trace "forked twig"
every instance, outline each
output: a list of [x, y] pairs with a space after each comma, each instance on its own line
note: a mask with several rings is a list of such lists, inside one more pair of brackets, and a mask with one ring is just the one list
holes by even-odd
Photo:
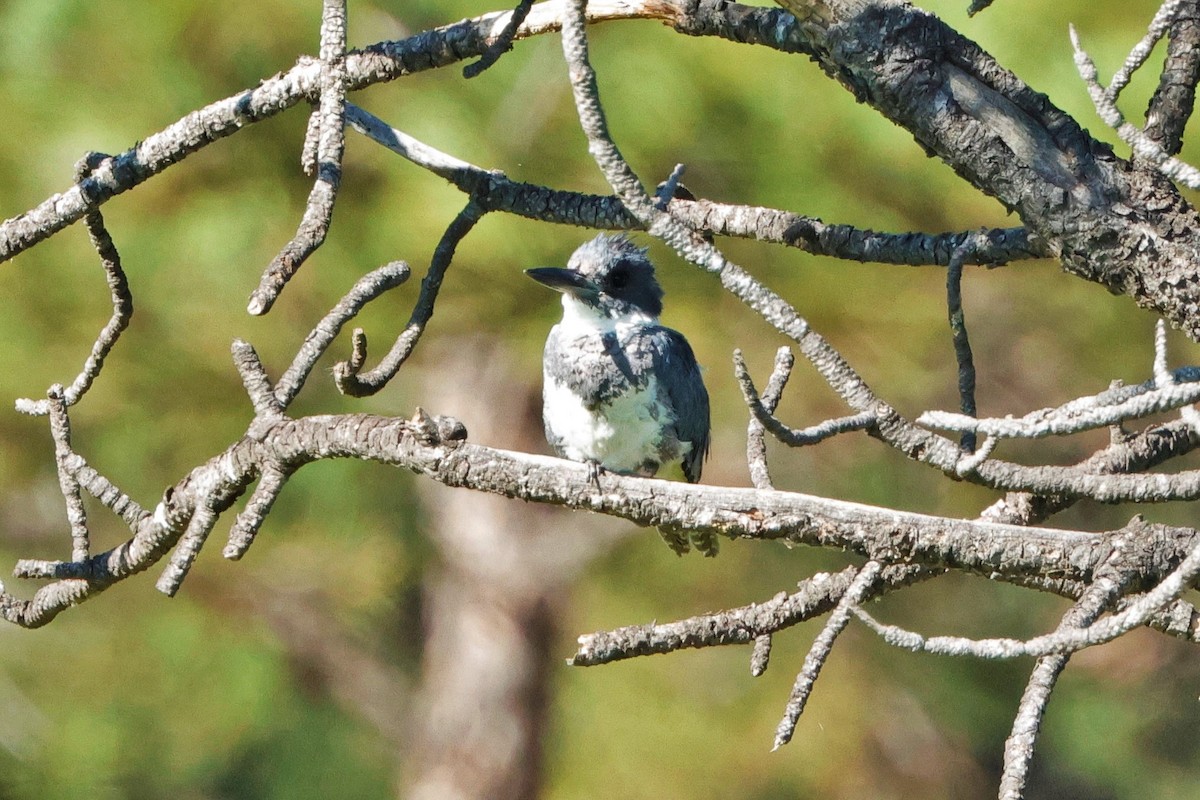
[[[103, 368], [105, 360], [130, 322], [133, 314], [133, 300], [117, 249], [106, 227], [101, 212], [97, 209], [91, 209], [84, 218], [91, 243], [100, 258], [110, 292], [113, 312], [108, 322], [98, 335], [80, 372], [70, 385], [61, 391], [61, 402], [68, 407], [76, 404], [88, 390]], [[76, 184], [87, 179], [94, 169], [109, 156], [92, 152], [85, 155], [76, 165]], [[16, 409], [23, 413], [40, 416], [50, 414], [52, 401], [21, 398], [16, 401]]]
[[[1097, 65], [1082, 47], [1077, 30], [1072, 25], [1069, 30], [1078, 73], [1084, 82], [1094, 106], [1101, 119], [1128, 145], [1132, 148], [1135, 154], [1153, 165], [1166, 176], [1191, 188], [1200, 188], [1200, 170], [1169, 154], [1162, 146], [1143, 131], [1127, 121], [1115, 103], [1115, 96], [1099, 84]], [[1173, 4], [1177, 1], [1172, 0], [1164, 8]]]
[[327, 235], [341, 178], [344, 147], [346, 72], [344, 60], [346, 53], [346, 0], [324, 0], [321, 33], [320, 60], [320, 97], [317, 122], [311, 121], [306, 136], [305, 152], [312, 152], [311, 140], [315, 139], [316, 178], [309, 195], [305, 210], [295, 236], [285, 245], [268, 266], [257, 289], [251, 294], [247, 312], [256, 316], [267, 313], [284, 287], [304, 262], [321, 246]]
[[518, 4], [511, 13], [510, 17], [496, 38], [484, 52], [478, 61], [464, 66], [462, 71], [465, 78], [474, 78], [494, 64], [506, 52], [511, 49], [516, 32], [528, 15], [534, 0], [519, 0]]
[[[1001, 778], [999, 796], [1003, 800], [1018, 800], [1022, 797], [1036, 743], [1051, 694], [1070, 657], [1070, 654], [1053, 654], [1040, 657], [1032, 672], [1014, 718], [1012, 729], [1004, 748], [1004, 767]], [[1123, 569], [1123, 559], [1127, 544], [1122, 538], [1113, 542], [1112, 553], [1096, 572], [1096, 578], [1076, 603], [1064, 616], [1058, 630], [1087, 628], [1120, 596], [1128, 576]]]
[[[765, 428], [756, 415], [752, 413], [748, 424], [747, 437], [747, 461], [753, 485], [761, 489], [773, 489], [767, 464], [764, 433]], [[786, 347], [780, 347], [776, 354], [773, 370], [760, 400], [761, 406], [767, 414], [772, 415], [778, 404], [789, 379], [794, 362], [790, 349]], [[735, 351], [735, 364], [741, 357], [740, 351]]]
[[367, 357], [367, 338], [360, 329], [355, 329], [350, 359], [334, 365], [334, 381], [342, 393], [357, 397], [368, 396], [382, 389], [395, 375], [413, 351], [433, 313], [442, 282], [459, 243], [488, 210], [472, 198], [447, 228], [434, 251], [428, 272], [422, 282], [420, 292], [409, 321], [387, 354], [377, 367], [365, 373], [360, 371]]
[[749, 373], [740, 350], [734, 351], [735, 374], [747, 405], [757, 425], [768, 431], [781, 442], [793, 448], [815, 444], [840, 433], [869, 429], [877, 420], [872, 412], [862, 412], [849, 416], [831, 419], [803, 429], [791, 428], [777, 419], [758, 392]]
[[790, 741], [815, 683], [836, 639], [848, 622], [852, 612], [867, 594], [878, 577], [883, 567], [879, 561], [869, 561], [860, 568], [847, 590], [830, 615], [821, 633], [817, 636], [804, 660], [803, 666], [796, 679], [782, 719], [777, 727], [772, 750], [777, 749]]

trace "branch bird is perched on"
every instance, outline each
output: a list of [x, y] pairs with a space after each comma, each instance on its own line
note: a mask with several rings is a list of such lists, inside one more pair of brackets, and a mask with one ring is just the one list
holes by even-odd
[[[525, 271], [533, 279], [562, 293], [563, 319], [549, 331], [544, 353], [543, 417], [547, 440], [559, 456], [622, 474], [698, 481], [709, 446], [710, 424], [709, 400], [694, 353], [683, 335], [659, 324], [663, 294], [646, 253], [624, 236], [600, 235], [576, 249], [565, 268], [544, 267]], [[662, 531], [665, 540], [677, 553], [687, 552], [689, 539], [681, 531]], [[716, 541], [708, 537], [694, 537], [697, 547], [709, 555], [716, 554]]]

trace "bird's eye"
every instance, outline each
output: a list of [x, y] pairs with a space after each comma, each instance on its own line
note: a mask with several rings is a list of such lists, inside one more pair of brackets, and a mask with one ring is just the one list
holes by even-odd
[[625, 287], [629, 281], [629, 272], [627, 268], [623, 266], [618, 266], [612, 272], [609, 277], [609, 285], [614, 289], [619, 290]]

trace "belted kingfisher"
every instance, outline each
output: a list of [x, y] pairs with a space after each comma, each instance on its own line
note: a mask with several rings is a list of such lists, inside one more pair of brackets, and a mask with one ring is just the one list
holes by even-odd
[[[694, 353], [682, 334], [659, 324], [663, 294], [646, 253], [625, 236], [600, 234], [574, 251], [566, 268], [545, 267], [525, 270], [532, 279], [562, 293], [563, 318], [549, 333], [544, 352], [543, 420], [547, 440], [559, 456], [623, 474], [698, 481], [709, 448], [710, 426], [709, 400]], [[682, 554], [688, 550], [688, 537], [679, 531], [661, 531], [671, 548]], [[698, 548], [714, 556], [717, 542], [709, 537], [694, 538]]]

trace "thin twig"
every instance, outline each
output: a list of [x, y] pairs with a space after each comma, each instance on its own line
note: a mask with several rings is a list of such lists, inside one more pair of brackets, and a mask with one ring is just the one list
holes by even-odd
[[[983, 445], [973, 452], [967, 451], [965, 440], [968, 435], [973, 439], [973, 435], [964, 433], [964, 455], [955, 468], [955, 472], [958, 477], [965, 477], [976, 472], [983, 462], [989, 459], [999, 440], [995, 437], [990, 436], [985, 439]], [[970, 445], [974, 448], [975, 444], [973, 440]]]
[[766, 633], [755, 637], [751, 657], [750, 670], [752, 677], [759, 677], [764, 674], [769, 664], [769, 660], [772, 647], [772, 634]]
[[195, 510], [184, 533], [178, 543], [156, 585], [157, 590], [170, 597], [175, 596], [199, 553], [216, 522], [219, 513], [207, 502], [200, 502]]
[[816, 638], [804, 660], [803, 666], [795, 682], [782, 719], [777, 727], [772, 750], [777, 749], [790, 741], [815, 683], [836, 639], [849, 621], [852, 611], [864, 598], [878, 578], [883, 567], [879, 561], [868, 561], [859, 569], [858, 573], [834, 609], [821, 632]]
[[[1163, 388], [1174, 385], [1175, 379], [1174, 374], [1168, 369], [1167, 328], [1165, 320], [1160, 318], [1156, 323], [1154, 342], [1155, 352], [1153, 363], [1153, 382], [1156, 387]], [[1180, 411], [1181, 419], [1189, 425], [1195, 433], [1200, 434], [1200, 414], [1192, 404], [1181, 406]]]
[[275, 398], [281, 408], [288, 408], [317, 362], [350, 319], [354, 318], [366, 304], [408, 280], [411, 274], [409, 266], [404, 261], [395, 261], [378, 268], [360, 278], [350, 290], [311, 331], [297, 352], [292, 362], [275, 387]]
[[247, 313], [258, 315], [267, 313], [284, 287], [308, 257], [320, 247], [327, 235], [341, 178], [344, 147], [346, 72], [344, 60], [346, 52], [346, 0], [324, 0], [320, 48], [321, 66], [319, 116], [316, 156], [316, 176], [300, 224], [294, 237], [276, 256], [268, 266], [257, 289], [251, 294]]
[[968, 16], [973, 16], [991, 6], [993, 0], [972, 0], [972, 1], [967, 10]]
[[277, 400], [268, 377], [257, 353], [251, 344], [240, 339], [232, 341], [231, 350], [235, 366], [255, 410], [256, 417], [271, 418], [282, 415], [283, 409]]
[[300, 163], [303, 173], [310, 177], [316, 177], [319, 162], [318, 153], [320, 138], [322, 117], [320, 105], [318, 103], [310, 113], [302, 146]]
[[262, 471], [258, 484], [242, 512], [238, 514], [230, 532], [228, 542], [223, 551], [223, 557], [232, 560], [238, 560], [243, 557], [253, 543], [271, 508], [281, 492], [290, 474], [287, 470], [274, 466], [266, 466]]
[[868, 429], [875, 423], [875, 416], [868, 412], [827, 420], [817, 425], [802, 429], [793, 428], [779, 421], [766, 406], [751, 378], [740, 350], [734, 350], [735, 374], [747, 405], [755, 422], [785, 444], [792, 447], [809, 446], [841, 433]]
[[358, 372], [366, 358], [367, 341], [365, 335], [357, 331], [352, 343], [353, 350], [351, 358], [334, 365], [334, 380], [341, 393], [356, 397], [368, 396], [380, 390], [392, 379], [413, 351], [433, 314], [441, 284], [454, 256], [457, 246], [487, 211], [473, 197], [447, 228], [434, 251], [428, 272], [422, 281], [421, 289], [408, 323], [397, 338], [391, 349], [377, 367], [365, 373]]
[[[1020, 701], [1011, 732], [1004, 746], [1004, 765], [999, 792], [1000, 800], [1021, 800], [1036, 742], [1051, 694], [1070, 657], [1069, 654], [1054, 654], [1039, 657]], [[1092, 624], [1119, 595], [1128, 577], [1123, 568], [1123, 559], [1126, 549], [1126, 542], [1119, 538], [1114, 540], [1112, 553], [1096, 571], [1096, 578], [1072, 608], [1064, 615], [1058, 630], [1085, 628]]]
[[658, 186], [655, 195], [657, 208], [661, 211], [665, 211], [669, 204], [679, 191], [681, 179], [686, 169], [684, 164], [680, 163], [675, 165], [671, 173], [665, 181]]
[[[112, 299], [113, 313], [108, 322], [98, 335], [80, 372], [69, 387], [62, 391], [62, 401], [68, 407], [77, 403], [88, 390], [102, 369], [106, 358], [131, 320], [133, 312], [133, 300], [118, 252], [98, 209], [92, 209], [84, 218], [90, 241], [100, 258]], [[109, 156], [93, 152], [85, 155], [76, 165], [76, 183], [86, 180], [93, 170]], [[16, 409], [23, 413], [42, 416], [51, 413], [49, 400], [34, 400], [23, 398], [16, 401]]]
[[1166, 322], [1161, 318], [1156, 321], [1154, 340], [1154, 356], [1152, 364], [1152, 373], [1155, 386], [1159, 388], [1174, 385], [1175, 379], [1168, 366], [1167, 335]]
[[954, 432], [970, 431], [987, 436], [1029, 439], [1071, 435], [1177, 409], [1200, 400], [1200, 387], [1195, 368], [1184, 368], [1170, 372], [1164, 372], [1161, 380], [1153, 380], [1137, 386], [1122, 387], [1091, 396], [1079, 398], [1061, 406], [1033, 411], [1019, 418], [977, 418], [944, 411], [926, 411], [916, 419], [918, 424]]
[[1166, 34], [1183, 1], [1184, 0], [1167, 0], [1158, 10], [1152, 20], [1144, 37], [1134, 46], [1120, 69], [1114, 75], [1105, 93], [1106, 100], [1116, 104], [1122, 90], [1127, 86], [1134, 72], [1142, 67], [1156, 45]]
[[517, 30], [527, 17], [533, 4], [533, 0], [519, 0], [518, 4], [511, 13], [508, 21], [498, 36], [487, 48], [478, 61], [464, 66], [463, 71], [463, 76], [468, 79], [474, 78], [498, 61], [501, 56], [511, 48]]
[[[754, 486], [761, 489], [773, 489], [767, 463], [764, 433], [765, 427], [752, 412], [748, 425], [747, 436], [747, 459], [751, 480]], [[777, 351], [772, 372], [760, 400], [763, 410], [772, 415], [780, 400], [791, 374], [794, 363], [794, 359], [789, 348], [784, 346]], [[735, 360], [740, 358], [740, 351], [736, 351]]]
[[[947, 271], [947, 306], [954, 353], [958, 367], [957, 380], [961, 412], [968, 417], [976, 416], [975, 386], [976, 380], [972, 351], [969, 341], [962, 304], [961, 286], [964, 256], [967, 249], [965, 243], [952, 256]], [[974, 453], [976, 445], [976, 435], [972, 430], [961, 434], [960, 444], [965, 453]]]
[[90, 538], [85, 507], [83, 503], [80, 486], [73, 469], [70, 423], [62, 385], [55, 384], [47, 391], [50, 410], [50, 429], [54, 441], [56, 465], [60, 488], [64, 498], [72, 543], [72, 560], [78, 562], [86, 560], [90, 553]]

